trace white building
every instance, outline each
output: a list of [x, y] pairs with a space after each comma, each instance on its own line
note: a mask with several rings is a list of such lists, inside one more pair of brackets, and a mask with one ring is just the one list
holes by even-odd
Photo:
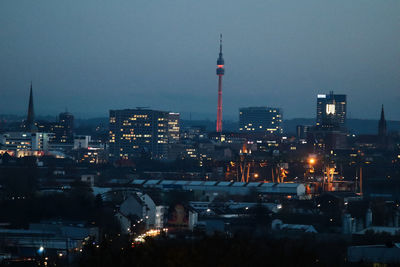
[[137, 179], [132, 182], [132, 185], [145, 188], [156, 188], [167, 191], [176, 190], [193, 191], [211, 195], [225, 194], [236, 195], [246, 195], [255, 192], [264, 194], [295, 197], [298, 198], [306, 198], [307, 196], [305, 184], [299, 183], [275, 183], [253, 182], [246, 183], [242, 182], [220, 181], [207, 181], [193, 180], [189, 181], [185, 180], [151, 180]]
[[163, 228], [165, 225], [165, 217], [168, 211], [168, 207], [161, 205], [156, 205], [152, 198], [148, 195], [140, 192], [136, 192], [129, 195], [124, 202], [120, 205], [120, 212], [126, 216], [130, 216], [134, 215], [143, 220], [146, 224], [146, 229], [153, 228]]
[[31, 153], [31, 151], [49, 151], [49, 141], [53, 138], [54, 134], [52, 133], [44, 133], [40, 132], [36, 133], [22, 132], [8, 132], [0, 135], [0, 143], [2, 150], [11, 151], [15, 153], [15, 155], [19, 157], [27, 155], [33, 155], [36, 153]]
[[87, 149], [91, 140], [91, 136], [83, 135], [76, 135], [78, 136], [74, 136], [74, 144], [73, 149]]

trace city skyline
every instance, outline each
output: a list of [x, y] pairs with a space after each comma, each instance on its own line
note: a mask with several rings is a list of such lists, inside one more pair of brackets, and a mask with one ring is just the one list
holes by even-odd
[[231, 0], [111, 1], [81, 0], [0, 1], [0, 211], [0, 266], [7, 266], [228, 266], [391, 266], [400, 264], [400, 75], [400, 0], [346, 0], [327, 1], [315, 0]]
[[[27, 117], [27, 121], [32, 121], [32, 117], [34, 113], [33, 106], [33, 96], [32, 83], [31, 81], [29, 92], [29, 100], [27, 113], [23, 114], [0, 114], [1, 115], [6, 115], [22, 117]], [[222, 121], [236, 121], [240, 123], [242, 111], [240, 110], [246, 109], [250, 109], [267, 108], [264, 106], [260, 106], [244, 107], [245, 106], [238, 108], [238, 114], [239, 118], [234, 118], [230, 116]], [[321, 120], [320, 116], [321, 116], [319, 109], [321, 108], [319, 106], [320, 104], [318, 100], [316, 105], [317, 109], [316, 116], [313, 118], [299, 118], [301, 117], [293, 118], [285, 118], [286, 120], [305, 119], [307, 120], [312, 119], [316, 119], [316, 125], [320, 125], [317, 122]], [[212, 115], [208, 114], [209, 118], [204, 114], [194, 114], [194, 120], [204, 120], [213, 121]], [[192, 112], [188, 112], [181, 114], [183, 119], [187, 119], [192, 120]], [[122, 110], [137, 109], [145, 109], [147, 110], [152, 108], [148, 106], [144, 107], [132, 107], [122, 108]], [[108, 116], [103, 115], [101, 116], [87, 117], [83, 116], [77, 118], [81, 119], [85, 119], [104, 118]], [[37, 117], [47, 120], [55, 115], [46, 114], [44, 115], [42, 114]], [[328, 94], [317, 94], [317, 99], [323, 97], [325, 98]], [[60, 114], [71, 114], [66, 107], [65, 112], [61, 112]], [[365, 118], [367, 119], [359, 119], [361, 120], [376, 120], [376, 118]], [[173, 109], [166, 111], [174, 113]], [[282, 108], [278, 108], [281, 113], [282, 115]], [[346, 95], [339, 95], [342, 96], [346, 99]], [[332, 90], [329, 94], [333, 94]], [[382, 103], [382, 108], [384, 106]], [[160, 110], [156, 108], [155, 110]], [[179, 112], [175, 114], [180, 114]], [[82, 115], [81, 113], [77, 115]], [[352, 117], [348, 119], [353, 119]], [[354, 118], [354, 119], [358, 119], [360, 118]], [[391, 121], [396, 121], [395, 119]]]
[[301, 3], [290, 1], [276, 3], [256, 1], [252, 6], [233, 1], [229, 6], [223, 1], [192, 4], [178, 1], [170, 5], [125, 3], [93, 5], [92, 1], [62, 3], [66, 11], [58, 18], [61, 7], [49, 1], [40, 4], [25, 3], [3, 3], [0, 13], [5, 27], [0, 33], [5, 42], [0, 45], [0, 76], [0, 114], [25, 114], [29, 82], [33, 80], [37, 115], [50, 115], [67, 109], [79, 117], [91, 117], [106, 116], [109, 109], [133, 108], [137, 106], [149, 106], [154, 109], [196, 114], [212, 119], [216, 119], [215, 74], [215, 55], [218, 51], [218, 36], [221, 31], [224, 35], [224, 52], [229, 59], [228, 74], [224, 80], [224, 119], [238, 119], [238, 108], [249, 106], [276, 106], [282, 108], [284, 118], [315, 118], [315, 95], [333, 90], [339, 94], [347, 94], [349, 103], [348, 118], [379, 118], [379, 108], [384, 103], [388, 119], [400, 119], [400, 110], [396, 108], [400, 97], [399, 52], [400, 36], [398, 32], [400, 23], [396, 14], [400, 3], [393, 1], [378, 4], [372, 1], [320, 4], [314, 0]]

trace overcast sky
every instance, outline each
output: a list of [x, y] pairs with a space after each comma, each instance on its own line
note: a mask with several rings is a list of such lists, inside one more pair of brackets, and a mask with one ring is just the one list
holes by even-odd
[[223, 34], [223, 46], [226, 69], [223, 84], [223, 98], [224, 118], [237, 119], [239, 106], [270, 106], [284, 108], [284, 118], [315, 117], [316, 94], [332, 91], [348, 95], [348, 115], [352, 118], [379, 118], [380, 105], [384, 104], [387, 117], [400, 121], [400, 1], [396, 0], [301, 0], [248, 0], [63, 0], [0, 0], [0, 114], [25, 114], [28, 102], [29, 84], [33, 80], [36, 114], [54, 115], [66, 109], [80, 117], [107, 116], [108, 110], [146, 106], [156, 109], [182, 112], [185, 118], [191, 111], [194, 117], [200, 115], [215, 119], [217, 103], [217, 79], [215, 68], [218, 51], [219, 32]]

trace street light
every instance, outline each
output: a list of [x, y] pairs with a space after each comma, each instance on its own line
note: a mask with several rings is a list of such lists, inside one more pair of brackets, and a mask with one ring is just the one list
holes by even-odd
[[312, 174], [314, 173], [314, 165], [315, 165], [317, 160], [315, 156], [313, 155], [309, 155], [307, 162], [308, 162], [308, 167], [306, 173], [307, 174], [308, 172], [309, 177], [307, 177], [312, 179], [314, 178]]

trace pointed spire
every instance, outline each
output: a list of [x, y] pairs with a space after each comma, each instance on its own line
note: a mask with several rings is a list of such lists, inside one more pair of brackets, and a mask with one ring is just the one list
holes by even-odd
[[31, 80], [30, 89], [30, 93], [29, 102], [28, 111], [27, 122], [33, 122], [34, 120], [34, 112], [33, 95], [33, 91], [32, 82]]
[[381, 114], [379, 122], [378, 134], [381, 139], [387, 135], [387, 126], [384, 113], [384, 107], [382, 104], [381, 110]]
[[25, 126], [28, 131], [34, 131], [35, 129], [34, 107], [33, 100], [33, 91], [32, 82], [31, 80], [30, 89], [30, 94], [29, 101], [28, 112], [26, 121]]
[[222, 34], [220, 34], [220, 49], [219, 56], [217, 60], [217, 65], [223, 68], [224, 62], [222, 51]]
[[381, 115], [380, 120], [384, 121], [385, 120], [384, 111], [384, 106], [382, 103], [381, 111]]
[[222, 54], [222, 34], [220, 34], [220, 54]]

